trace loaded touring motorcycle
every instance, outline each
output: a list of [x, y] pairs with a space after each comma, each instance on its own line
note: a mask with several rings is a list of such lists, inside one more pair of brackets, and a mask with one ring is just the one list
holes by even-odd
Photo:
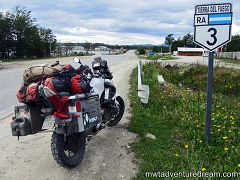
[[[94, 60], [92, 66], [93, 71], [84, 74], [90, 83], [91, 89], [90, 93], [76, 94], [68, 97], [67, 107], [68, 109], [68, 118], [57, 117], [54, 112], [54, 108], [47, 107], [42, 103], [36, 105], [36, 103], [28, 103], [16, 105], [14, 109], [15, 114], [11, 123], [12, 135], [15, 136], [23, 136], [30, 135], [42, 132], [53, 132], [51, 142], [51, 151], [53, 156], [57, 163], [64, 167], [71, 168], [77, 166], [83, 158], [85, 149], [86, 141], [90, 139], [106, 126], [115, 126], [120, 121], [123, 116], [125, 107], [122, 97], [117, 94], [116, 89], [112, 81], [112, 76], [107, 66], [107, 62]], [[83, 66], [79, 58], [75, 57], [73, 61]]]

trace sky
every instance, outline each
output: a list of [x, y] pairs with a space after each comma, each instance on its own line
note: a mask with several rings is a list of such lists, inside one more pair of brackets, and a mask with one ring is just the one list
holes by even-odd
[[235, 34], [240, 33], [240, 0], [219, 0], [215, 1], [211, 0], [64, 0], [0, 0], [0, 12], [8, 11], [17, 6], [21, 6], [32, 11], [32, 17], [37, 19], [37, 23], [43, 27], [52, 29], [56, 37], [59, 42], [98, 42], [110, 44], [163, 44], [165, 37], [169, 34], [174, 34], [175, 38], [181, 37], [189, 33], [193, 33], [193, 25], [194, 9], [195, 5], [203, 4], [229, 2], [233, 3], [233, 24], [232, 33]]

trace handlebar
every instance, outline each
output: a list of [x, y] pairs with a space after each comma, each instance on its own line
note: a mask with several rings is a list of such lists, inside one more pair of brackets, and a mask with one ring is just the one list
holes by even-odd
[[108, 75], [101, 73], [95, 73], [94, 72], [93, 77], [98, 78], [111, 79], [114, 77], [112, 75]]

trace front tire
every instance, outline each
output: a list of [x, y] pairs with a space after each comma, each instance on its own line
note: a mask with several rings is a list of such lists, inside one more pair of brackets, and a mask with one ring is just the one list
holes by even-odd
[[64, 167], [71, 168], [72, 168], [78, 165], [82, 160], [84, 156], [85, 149], [86, 143], [86, 139], [82, 133], [76, 133], [64, 136], [66, 135], [62, 134], [57, 134], [55, 131], [52, 136], [51, 144], [51, 148], [52, 154], [54, 158], [57, 163]]
[[112, 127], [113, 126], [117, 125], [120, 120], [122, 119], [125, 109], [125, 104], [123, 99], [121, 99], [123, 98], [119, 96], [117, 97], [116, 98], [117, 104], [116, 104], [118, 107], [118, 113], [112, 118], [113, 119], [109, 121], [108, 126]]

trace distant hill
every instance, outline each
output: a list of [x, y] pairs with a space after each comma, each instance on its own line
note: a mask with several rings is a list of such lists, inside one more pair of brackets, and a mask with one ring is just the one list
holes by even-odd
[[162, 47], [169, 47], [169, 45], [165, 44], [154, 45], [152, 44], [137, 44], [132, 46], [138, 46], [151, 47], [157, 46]]

